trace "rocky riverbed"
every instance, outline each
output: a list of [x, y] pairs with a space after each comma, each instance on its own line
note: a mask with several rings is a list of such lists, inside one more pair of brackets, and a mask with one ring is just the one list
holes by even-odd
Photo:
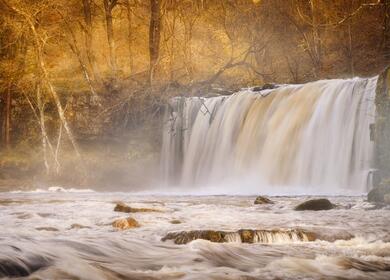
[[[273, 203], [263, 204], [253, 204], [257, 196], [202, 196], [146, 195], [126, 193], [100, 193], [89, 190], [69, 190], [52, 188], [33, 192], [9, 192], [0, 194], [0, 276], [23, 277], [30, 279], [251, 279], [390, 279], [390, 210], [388, 206], [378, 208], [366, 201], [366, 197], [327, 197], [334, 207], [328, 210], [312, 211], [294, 211], [295, 207], [301, 203], [318, 197], [269, 197]], [[118, 202], [133, 209], [153, 209], [148, 211], [114, 211]], [[130, 219], [137, 226], [115, 227], [115, 221]]]

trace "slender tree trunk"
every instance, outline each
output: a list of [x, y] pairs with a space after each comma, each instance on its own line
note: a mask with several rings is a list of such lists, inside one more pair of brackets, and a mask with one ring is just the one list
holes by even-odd
[[10, 82], [6, 93], [5, 107], [5, 111], [4, 130], [4, 143], [6, 148], [8, 148], [10, 147], [11, 139], [11, 124], [12, 104], [12, 98], [11, 94], [12, 86], [12, 82]]
[[40, 125], [41, 129], [42, 142], [43, 158], [46, 171], [46, 174], [49, 175], [50, 173], [50, 166], [48, 161], [47, 150], [47, 139], [48, 137], [46, 131], [45, 122], [44, 109], [44, 105], [42, 101], [41, 90], [39, 83], [37, 86], [37, 104], [39, 112]]
[[390, 61], [390, 4], [389, 0], [383, 0], [384, 17], [383, 24], [382, 46], [383, 51], [385, 59], [387, 59], [387, 61]]
[[189, 77], [192, 82], [193, 78], [192, 58], [192, 39], [193, 23], [191, 19], [184, 21], [185, 28], [184, 29], [184, 42], [185, 64], [186, 70]]
[[2, 92], [0, 96], [0, 141], [1, 145], [0, 146], [0, 151], [3, 147], [4, 141], [4, 131], [5, 113], [5, 92]]
[[159, 56], [160, 41], [161, 25], [160, 4], [160, 0], [150, 0], [151, 8], [151, 13], [149, 31], [149, 53], [150, 57], [149, 78], [149, 82], [151, 86], [154, 76], [155, 68], [156, 68]]
[[113, 77], [116, 77], [117, 68], [116, 61], [115, 47], [114, 36], [113, 25], [112, 10], [116, 4], [116, 1], [110, 0], [102, 0], [104, 1], [104, 5], [106, 24], [106, 30], [109, 48], [110, 66]]
[[91, 4], [91, 0], [82, 0], [83, 4], [83, 10], [85, 25], [85, 44], [88, 61], [92, 69], [93, 74], [92, 78], [96, 80], [96, 79], [100, 80], [100, 74], [98, 68], [96, 64], [96, 59], [94, 54], [92, 30], [92, 19]]
[[352, 31], [352, 20], [351, 18], [348, 22], [348, 46], [349, 66], [349, 70], [352, 76], [355, 76], [354, 62], [353, 49]]
[[132, 20], [133, 22], [132, 8], [130, 2], [130, 0], [125, 0], [126, 10], [127, 10], [128, 28], [128, 43], [129, 57], [129, 61], [130, 73], [135, 72], [134, 69], [133, 47], [133, 39]]
[[313, 46], [313, 50], [315, 62], [315, 75], [318, 76], [321, 74], [322, 68], [322, 43], [320, 35], [320, 30], [318, 16], [318, 11], [319, 7], [318, 0], [310, 0], [311, 15], [312, 21], [312, 30]]

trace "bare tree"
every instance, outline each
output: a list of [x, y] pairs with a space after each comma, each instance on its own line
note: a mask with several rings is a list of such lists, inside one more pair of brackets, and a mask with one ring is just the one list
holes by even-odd
[[106, 23], [106, 29], [107, 37], [109, 48], [109, 53], [110, 63], [111, 73], [115, 78], [116, 76], [117, 70], [116, 57], [115, 42], [114, 38], [113, 21], [113, 17], [112, 13], [118, 2], [117, 0], [103, 0], [104, 6], [105, 15]]
[[40, 35], [37, 30], [37, 26], [36, 24], [37, 20], [35, 17], [37, 13], [30, 14], [26, 11], [23, 8], [9, 5], [5, 0], [0, 0], [4, 7], [5, 7], [11, 12], [15, 15], [20, 17], [20, 20], [23, 20], [30, 32], [32, 42], [36, 56], [37, 67], [41, 73], [37, 73], [39, 78], [45, 86], [52, 96], [58, 112], [59, 117], [77, 156], [81, 161], [81, 155], [76, 141], [74, 137], [68, 122], [65, 116], [65, 113], [58, 94], [50, 80], [47, 69], [43, 54], [45, 54], [43, 50], [45, 45], [45, 41]]
[[160, 44], [161, 30], [161, 21], [160, 4], [160, 0], [150, 0], [150, 14], [149, 37], [149, 54], [150, 58], [149, 73], [149, 82], [151, 86], [154, 76], [155, 68], [156, 68], [159, 57]]
[[88, 59], [89, 63], [93, 71], [94, 77], [92, 78], [100, 80], [100, 75], [98, 67], [96, 63], [96, 59], [94, 54], [93, 37], [93, 26], [92, 17], [91, 4], [91, 0], [82, 0], [83, 8], [84, 21], [85, 27], [84, 25], [85, 45], [86, 52]]
[[130, 2], [130, 0], [124, 0], [126, 8], [127, 17], [128, 25], [128, 45], [129, 59], [129, 63], [130, 73], [133, 72], [134, 72], [134, 65], [133, 42], [134, 38], [133, 31], [133, 8]]

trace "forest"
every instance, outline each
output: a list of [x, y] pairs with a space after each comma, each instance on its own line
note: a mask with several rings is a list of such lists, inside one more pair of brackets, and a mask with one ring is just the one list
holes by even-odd
[[291, 83], [298, 84], [323, 79], [377, 76], [390, 62], [390, 0], [60, 0], [0, 0], [0, 186], [53, 183], [58, 184], [91, 185], [102, 188], [115, 185], [121, 187], [131, 185], [136, 189], [153, 182], [158, 172], [163, 108], [173, 96], [206, 96], [229, 95], [241, 88]]

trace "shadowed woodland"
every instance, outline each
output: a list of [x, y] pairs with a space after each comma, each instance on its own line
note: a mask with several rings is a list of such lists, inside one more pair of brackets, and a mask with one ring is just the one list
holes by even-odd
[[322, 79], [377, 75], [390, 61], [390, 0], [141, 0], [28, 0], [0, 0], [0, 121], [1, 125], [0, 168], [0, 185], [53, 183], [83, 185], [93, 184], [102, 187], [114, 185], [141, 188], [157, 179], [163, 106], [172, 96], [204, 96], [212, 94], [230, 94], [243, 87], [279, 83], [301, 83]]

